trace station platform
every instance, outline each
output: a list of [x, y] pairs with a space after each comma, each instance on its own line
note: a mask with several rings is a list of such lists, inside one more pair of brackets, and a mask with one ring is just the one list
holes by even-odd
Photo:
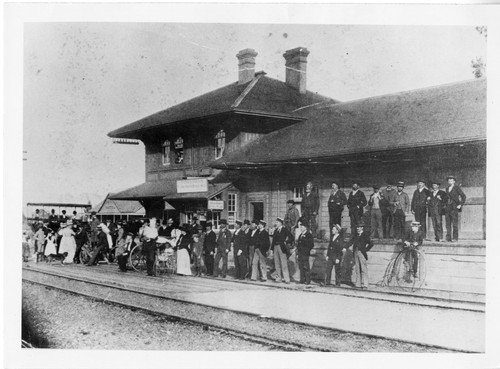
[[94, 267], [87, 267], [80, 265], [69, 265], [38, 263], [29, 263], [24, 268], [23, 275], [31, 270], [41, 270], [50, 271], [65, 276], [83, 278], [115, 286], [121, 286], [138, 291], [145, 291], [176, 300], [212, 307], [221, 310], [219, 318], [223, 319], [225, 310], [248, 314], [266, 319], [274, 319], [331, 329], [399, 340], [409, 342], [468, 352], [485, 352], [485, 321], [484, 304], [480, 302], [465, 301], [459, 294], [450, 293], [448, 300], [431, 291], [421, 290], [411, 294], [389, 289], [371, 288], [367, 290], [359, 290], [348, 287], [322, 287], [315, 283], [309, 286], [293, 283], [289, 284], [279, 283], [269, 280], [265, 282], [239, 281], [229, 276], [224, 278], [180, 276], [169, 274], [158, 277], [148, 277], [144, 273], [134, 272], [120, 273], [116, 265], [101, 265]]

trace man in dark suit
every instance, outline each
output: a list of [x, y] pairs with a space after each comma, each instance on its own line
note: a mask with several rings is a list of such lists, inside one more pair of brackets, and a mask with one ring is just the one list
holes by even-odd
[[427, 199], [430, 194], [429, 190], [425, 188], [425, 182], [422, 180], [417, 180], [417, 189], [414, 191], [411, 203], [411, 211], [415, 217], [415, 221], [420, 223], [420, 228], [424, 235], [425, 238], [426, 234], [426, 229], [427, 207]]
[[364, 224], [361, 220], [357, 225], [355, 234], [354, 233], [350, 242], [353, 250], [355, 265], [356, 280], [355, 285], [357, 288], [368, 289], [368, 267], [367, 263], [368, 257], [367, 252], [373, 247], [373, 243], [368, 235], [364, 229]]
[[432, 190], [429, 195], [427, 200], [428, 204], [429, 215], [430, 215], [434, 231], [435, 237], [435, 241], [442, 242], [443, 238], [442, 217], [444, 212], [444, 208], [446, 199], [446, 192], [445, 192], [439, 188], [440, 184], [438, 181], [432, 181]]
[[446, 189], [446, 195], [445, 216], [447, 232], [446, 237], [447, 241], [452, 242], [458, 241], [458, 215], [462, 210], [462, 208], [466, 200], [466, 195], [458, 185], [456, 185], [456, 178], [453, 176], [448, 176], [447, 179], [448, 183], [448, 187]]
[[297, 250], [299, 267], [300, 275], [300, 279], [299, 283], [309, 285], [311, 281], [310, 270], [309, 258], [311, 250], [314, 248], [314, 242], [312, 234], [309, 231], [307, 223], [299, 219], [299, 226], [300, 234], [297, 241]]
[[347, 202], [347, 205], [349, 210], [349, 214], [351, 222], [351, 235], [354, 235], [356, 231], [356, 225], [362, 220], [363, 216], [363, 208], [367, 205], [367, 201], [365, 196], [363, 192], [359, 188], [359, 183], [354, 182], [352, 186], [352, 190], [349, 195]]
[[335, 224], [341, 225], [341, 217], [344, 207], [347, 203], [347, 198], [344, 192], [340, 190], [338, 185], [336, 182], [332, 182], [332, 190], [328, 201], [329, 219], [329, 230], [331, 230]]
[[288, 253], [289, 255], [288, 245], [292, 243], [293, 237], [289, 230], [284, 226], [284, 219], [277, 217], [275, 225], [275, 229], [272, 236], [272, 248], [274, 255], [274, 260], [276, 272], [276, 282], [280, 282], [283, 280], [286, 284], [290, 283], [290, 276], [288, 268]]
[[109, 247], [107, 236], [102, 230], [102, 224], [100, 224], [97, 228], [98, 233], [97, 236], [97, 242], [96, 247], [93, 251], [92, 255], [90, 259], [86, 265], [89, 266], [93, 266], [97, 258], [101, 252], [105, 252]]
[[320, 205], [319, 200], [319, 195], [317, 191], [313, 186], [312, 182], [308, 182], [306, 185], [305, 194], [303, 195], [301, 207], [303, 220], [309, 222], [310, 226], [310, 230], [313, 236], [316, 237], [317, 225], [317, 217]]
[[261, 273], [261, 278], [260, 280], [264, 282], [267, 281], [267, 267], [266, 256], [269, 251], [270, 247], [269, 235], [265, 228], [267, 224], [265, 221], [259, 220], [258, 231], [256, 235], [255, 254], [253, 260], [251, 280], [257, 280], [259, 269]]
[[[259, 233], [258, 226], [258, 220], [252, 220], [251, 224], [247, 230], [248, 244], [248, 250], [249, 250], [248, 254], [247, 263], [248, 269], [247, 278], [251, 279], [250, 278], [253, 272], [253, 262], [255, 255], [256, 250], [257, 238]], [[249, 222], [247, 219], [245, 222]]]
[[217, 246], [217, 250], [215, 258], [214, 267], [214, 276], [219, 276], [219, 265], [222, 258], [222, 266], [221, 277], [225, 279], [227, 271], [228, 254], [230, 250], [231, 244], [232, 234], [227, 228], [227, 219], [221, 219], [219, 225], [220, 223], [220, 230], [216, 242]]
[[204, 260], [206, 268], [206, 276], [213, 276], [214, 261], [214, 257], [216, 246], [216, 234], [212, 231], [212, 222], [206, 222], [206, 234], [203, 246]]
[[245, 230], [242, 221], [236, 220], [235, 225], [235, 231], [232, 237], [233, 249], [233, 256], [235, 268], [235, 279], [244, 280], [247, 272], [247, 262], [246, 264], [248, 249], [248, 244], [247, 237], [245, 234]]
[[55, 214], [55, 210], [53, 209], [52, 209], [48, 219], [49, 225], [48, 227], [53, 231], [56, 232], [58, 231], [60, 223], [59, 221], [59, 217]]

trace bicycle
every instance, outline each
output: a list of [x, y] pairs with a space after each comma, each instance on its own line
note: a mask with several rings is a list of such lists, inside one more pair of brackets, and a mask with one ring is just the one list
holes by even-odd
[[426, 271], [426, 264], [424, 255], [418, 248], [418, 246], [411, 244], [409, 245], [403, 244], [403, 247], [396, 257], [389, 262], [383, 277], [382, 281], [377, 284], [380, 286], [396, 286], [404, 288], [410, 288], [413, 293], [425, 283]]

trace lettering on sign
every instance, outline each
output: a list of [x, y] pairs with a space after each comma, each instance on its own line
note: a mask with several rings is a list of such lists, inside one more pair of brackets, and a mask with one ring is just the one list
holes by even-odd
[[204, 192], [208, 192], [208, 180], [204, 178], [199, 178], [201, 179], [196, 179], [178, 180], [177, 183], [177, 193], [185, 193]]
[[208, 209], [211, 210], [223, 210], [224, 208], [224, 201], [222, 200], [208, 200]]

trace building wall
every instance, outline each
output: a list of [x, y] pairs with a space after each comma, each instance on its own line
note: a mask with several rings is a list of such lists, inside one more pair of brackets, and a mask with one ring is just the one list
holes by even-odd
[[[411, 200], [416, 187], [416, 180], [423, 179], [430, 185], [429, 181], [436, 179], [441, 181], [441, 189], [445, 189], [447, 175], [454, 175], [467, 196], [467, 200], [459, 219], [460, 239], [485, 239], [486, 235], [485, 221], [486, 213], [486, 179], [485, 148], [484, 144], [478, 156], [470, 155], [469, 151], [456, 156], [453, 150], [441, 150], [423, 153], [415, 160], [387, 163], [374, 163], [345, 166], [311, 165], [293, 169], [281, 169], [242, 172], [245, 178], [240, 184], [241, 196], [247, 203], [242, 203], [242, 214], [250, 220], [252, 216], [250, 201], [264, 201], [264, 220], [272, 224], [277, 216], [283, 217], [286, 212], [286, 201], [293, 198], [293, 187], [305, 187], [307, 181], [311, 180], [318, 189], [320, 204], [318, 219], [318, 232], [324, 238], [329, 237], [329, 217], [327, 205], [331, 189], [331, 182], [336, 181], [348, 197], [353, 180], [360, 183], [360, 188], [368, 200], [369, 196], [373, 191], [372, 187], [375, 183], [382, 188], [389, 183], [395, 185], [397, 181], [404, 181], [406, 185], [404, 190]], [[342, 215], [342, 227], [350, 230], [350, 219], [346, 206]], [[428, 238], [433, 239], [433, 232], [430, 220], [428, 220]], [[410, 211], [406, 218], [407, 223], [415, 219]], [[443, 228], [446, 229], [443, 216]]]

